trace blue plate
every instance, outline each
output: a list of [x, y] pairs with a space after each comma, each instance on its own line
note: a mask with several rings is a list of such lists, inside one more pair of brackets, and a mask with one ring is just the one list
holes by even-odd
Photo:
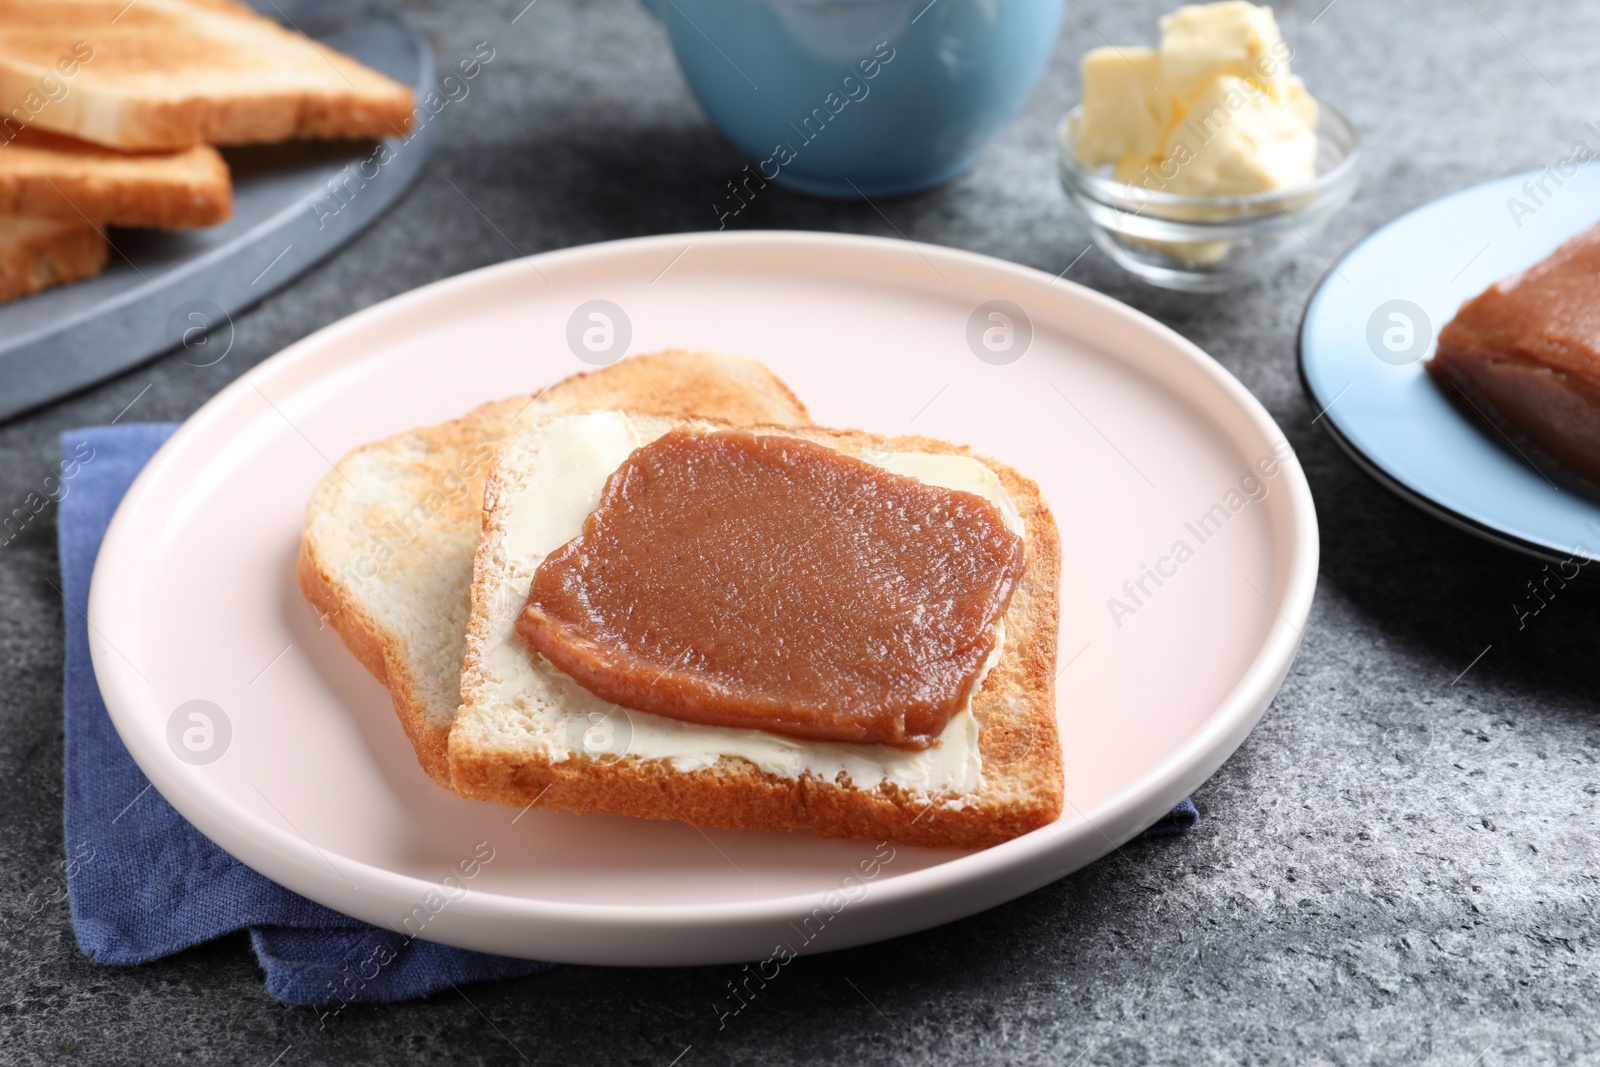
[[1600, 496], [1550, 467], [1536, 466], [1509, 441], [1460, 414], [1423, 370], [1436, 334], [1463, 303], [1495, 281], [1541, 261], [1561, 243], [1600, 220], [1600, 165], [1554, 165], [1545, 171], [1505, 178], [1456, 193], [1405, 214], [1371, 235], [1338, 263], [1311, 297], [1301, 327], [1299, 360], [1302, 381], [1323, 425], [1361, 467], [1408, 502], [1472, 534], [1548, 562], [1583, 564], [1600, 558]]

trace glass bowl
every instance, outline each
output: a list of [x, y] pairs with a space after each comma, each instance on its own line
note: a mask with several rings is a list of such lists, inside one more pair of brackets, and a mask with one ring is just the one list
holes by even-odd
[[1343, 114], [1319, 100], [1318, 147], [1314, 181], [1309, 185], [1247, 196], [1199, 197], [1156, 191], [1114, 180], [1111, 166], [1086, 167], [1076, 159], [1071, 128], [1081, 109], [1075, 108], [1058, 131], [1059, 177], [1067, 196], [1089, 217], [1093, 241], [1117, 263], [1145, 281], [1164, 288], [1200, 292], [1220, 291], [1244, 284], [1309, 247], [1319, 228], [1352, 198], [1358, 184], [1359, 138]]

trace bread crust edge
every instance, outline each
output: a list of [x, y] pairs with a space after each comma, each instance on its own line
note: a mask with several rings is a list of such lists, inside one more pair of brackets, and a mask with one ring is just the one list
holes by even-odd
[[452, 787], [447, 745], [449, 733], [428, 728], [419, 710], [421, 703], [401, 652], [379, 624], [352, 601], [346, 600], [309, 540], [302, 535], [296, 566], [299, 589], [325, 622], [333, 628], [348, 649], [373, 677], [389, 691], [396, 715], [425, 772], [441, 785]]

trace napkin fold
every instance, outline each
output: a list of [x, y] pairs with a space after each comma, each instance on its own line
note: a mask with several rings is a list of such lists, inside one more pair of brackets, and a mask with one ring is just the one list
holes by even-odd
[[[61, 438], [63, 460], [56, 493], [66, 638], [64, 693], [64, 838], [72, 923], [81, 949], [97, 962], [125, 965], [145, 963], [238, 930], [247, 930], [271, 995], [288, 1003], [319, 1005], [397, 1001], [420, 997], [461, 983], [534, 974], [554, 965], [491, 955], [420, 940], [345, 916], [278, 885], [239, 862], [195, 829], [157, 793], [122, 744], [102, 701], [90, 660], [86, 611], [93, 565], [111, 517], [137, 474], [177, 425], [152, 423], [69, 430]], [[1144, 833], [1147, 837], [1183, 833], [1199, 821], [1195, 806], [1187, 800]]]
[[453, 984], [536, 973], [551, 964], [500, 957], [419, 940], [349, 918], [276, 884], [233, 858], [194, 828], [157, 793], [122, 744], [102, 702], [90, 661], [86, 612], [92, 568], [109, 521], [135, 476], [176, 427], [172, 424], [128, 424], [63, 433], [58, 525], [66, 633], [65, 681], [64, 832], [72, 923], [81, 948], [95, 961], [111, 964], [141, 964], [235, 931], [247, 929], [271, 995], [285, 1002], [316, 1005], [397, 1001], [428, 995]]

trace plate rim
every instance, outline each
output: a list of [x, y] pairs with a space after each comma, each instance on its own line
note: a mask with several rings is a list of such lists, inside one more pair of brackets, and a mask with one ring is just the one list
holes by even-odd
[[[253, 812], [215, 816], [205, 803], [203, 777], [176, 765], [134, 721], [140, 706], [137, 677], [106, 635], [116, 631], [113, 588], [128, 563], [130, 531], [142, 506], [184, 450], [264, 375], [291, 371], [356, 330], [460, 290], [488, 284], [532, 264], [555, 268], [691, 242], [777, 252], [793, 249], [845, 256], [857, 249], [934, 259], [1027, 283], [1053, 285], [1068, 303], [1086, 304], [1164, 342], [1172, 357], [1190, 364], [1232, 404], [1228, 421], [1173, 393], [1213, 429], [1237, 418], [1265, 441], [1288, 440], [1261, 402], [1231, 373], [1175, 330], [1105, 294], [1025, 266], [970, 251], [883, 237], [803, 231], [726, 231], [652, 235], [564, 248], [477, 268], [394, 296], [319, 329], [251, 368], [194, 412], [141, 470], [110, 522], [92, 581], [87, 613], [93, 662], [113, 724], [143, 771], [180, 814], [241, 862], [313, 900], [381, 926], [385, 921], [368, 903], [413, 903], [437, 884], [341, 854], [339, 870], [360, 871], [369, 886], [354, 903], [328, 876], [321, 849]], [[1198, 727], [1165, 760], [1085, 812], [1070, 803], [1064, 819], [1010, 841], [871, 884], [871, 894], [846, 911], [859, 921], [913, 900], [951, 898], [913, 922], [857, 923], [825, 947], [803, 946], [799, 952], [827, 951], [907, 933], [969, 915], [1038, 888], [1118, 848], [1212, 775], [1259, 722], [1293, 666], [1314, 597], [1320, 558], [1318, 525], [1309, 484], [1292, 446], [1282, 462], [1285, 532], [1272, 591], [1280, 601], [1248, 664]], [[533, 955], [472, 928], [483, 920], [579, 924], [672, 936], [711, 928], [762, 927], [811, 911], [827, 893], [806, 892], [713, 904], [587, 904], [473, 890], [436, 916], [424, 939], [492, 952]], [[746, 953], [684, 951], [667, 946], [663, 953], [538, 953], [536, 957], [584, 963], [708, 963], [750, 959]], [[1069, 830], [1074, 812], [1097, 837], [1088, 860], [1072, 858], [1083, 849]], [[992, 880], [1008, 870], [1018, 875], [997, 891]]]
[[1588, 556], [1575, 551], [1563, 552], [1473, 517], [1447, 505], [1390, 471], [1380, 459], [1359, 447], [1338, 424], [1338, 416], [1332, 413], [1332, 402], [1325, 402], [1313, 385], [1307, 369], [1306, 335], [1312, 309], [1346, 261], [1380, 236], [1425, 211], [1495, 184], [1541, 175], [1543, 171], [1525, 171], [1490, 179], [1450, 192], [1405, 211], [1374, 229], [1330, 264], [1314, 286], [1301, 311], [1295, 342], [1297, 376], [1304, 394], [1318, 410], [1325, 431], [1360, 471], [1399, 499], [1432, 518], [1504, 552], [1543, 563], [1560, 565], [1576, 557], [1600, 563], [1600, 555]]

